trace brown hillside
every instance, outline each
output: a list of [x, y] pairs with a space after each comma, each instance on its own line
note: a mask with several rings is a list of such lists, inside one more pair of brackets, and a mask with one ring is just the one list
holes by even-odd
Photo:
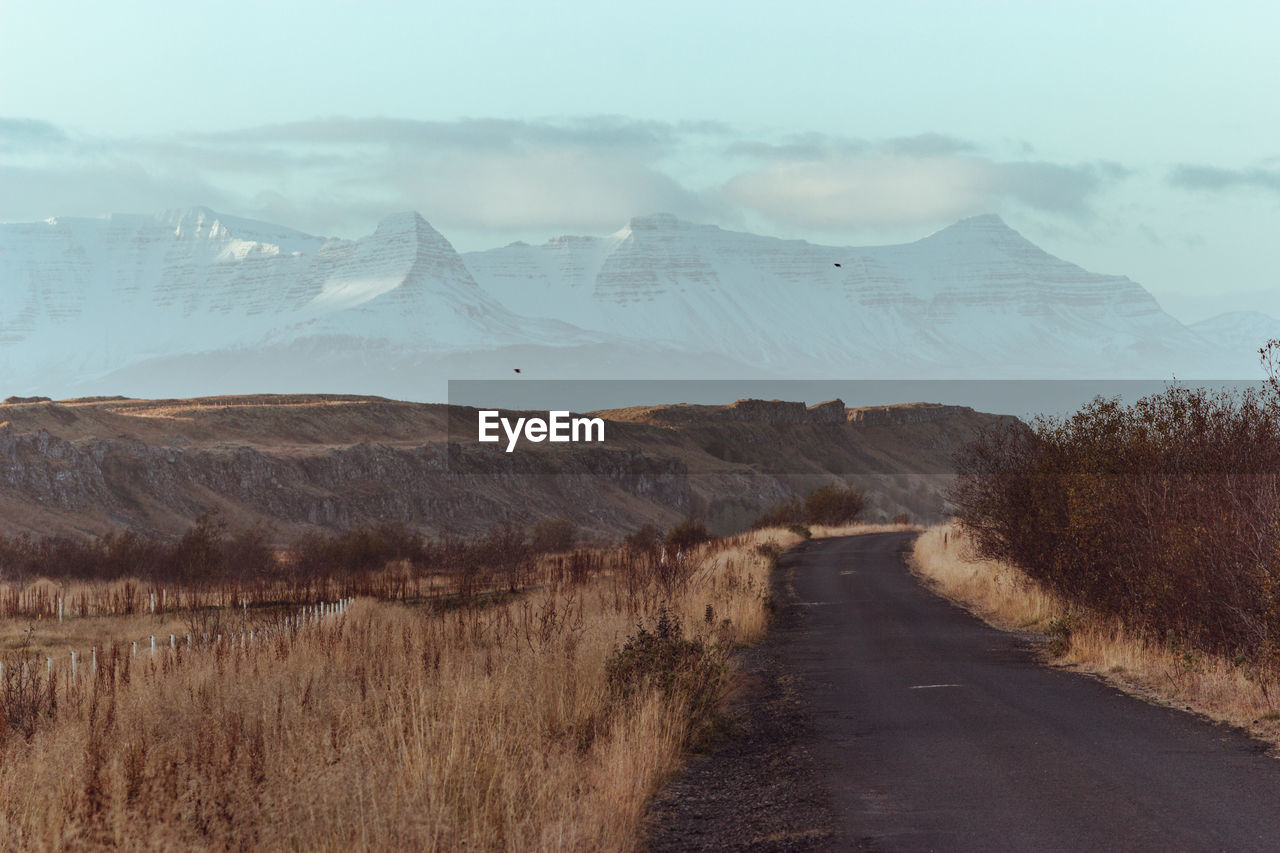
[[478, 532], [501, 520], [526, 521], [567, 514], [598, 535], [614, 535], [649, 520], [666, 523], [694, 510], [722, 529], [742, 526], [768, 505], [835, 479], [848, 480], [871, 492], [868, 517], [874, 520], [904, 512], [925, 520], [941, 513], [941, 493], [950, 479], [952, 452], [977, 430], [1000, 419], [965, 408], [919, 404], [849, 410], [839, 400], [808, 407], [801, 403], [746, 400], [727, 406], [650, 406], [605, 411], [607, 441], [602, 445], [520, 445], [515, 453], [475, 441], [476, 410], [371, 397], [324, 395], [259, 395], [167, 400], [104, 398], [0, 404], [0, 532], [97, 534], [124, 527], [175, 535], [202, 513], [217, 509], [234, 525], [269, 524], [282, 539], [309, 530], [397, 520], [428, 532]]

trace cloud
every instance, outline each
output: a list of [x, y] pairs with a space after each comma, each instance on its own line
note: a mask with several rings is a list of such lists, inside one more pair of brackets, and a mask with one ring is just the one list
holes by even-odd
[[49, 122], [35, 119], [4, 117], [0, 115], [0, 151], [11, 151], [37, 149], [43, 146], [65, 144], [68, 140], [68, 136], [62, 129]]
[[0, 164], [6, 188], [0, 219], [21, 220], [112, 212], [145, 212], [200, 203], [234, 214], [268, 219], [314, 233], [359, 236], [388, 212], [416, 208], [446, 234], [463, 229], [484, 244], [553, 233], [608, 233], [632, 216], [665, 211], [687, 219], [731, 224], [760, 219], [827, 232], [865, 225], [930, 225], [1011, 205], [1075, 220], [1089, 219], [1097, 195], [1128, 172], [1115, 163], [1062, 164], [1029, 159], [1004, 161], [984, 156], [978, 143], [935, 132], [876, 140], [819, 133], [751, 134], [718, 122], [663, 122], [608, 115], [524, 120], [472, 118], [450, 121], [331, 117], [214, 132], [131, 138], [87, 138], [35, 119], [0, 119]]
[[516, 150], [524, 148], [608, 149], [647, 153], [664, 151], [691, 135], [722, 135], [731, 132], [727, 126], [712, 122], [659, 122], [607, 115], [549, 120], [465, 119], [450, 122], [381, 118], [370, 119], [337, 117], [262, 126], [216, 133], [190, 134], [179, 138], [197, 143], [224, 146], [256, 146], [266, 144], [287, 144], [317, 146], [377, 146], [400, 149], [437, 150]]
[[[882, 146], [882, 152], [777, 161], [740, 174], [726, 182], [721, 192], [729, 203], [749, 208], [775, 221], [824, 230], [847, 229], [871, 225], [901, 225], [935, 223], [998, 209], [1010, 203], [1078, 220], [1093, 217], [1093, 198], [1111, 183], [1123, 179], [1123, 170], [1108, 163], [1065, 165], [1036, 161], [998, 162], [984, 157], [958, 154], [966, 148], [943, 143], [943, 136], [920, 144]], [[956, 153], [932, 155], [903, 153], [904, 149], [919, 151], [951, 151]]]
[[1176, 188], [1197, 191], [1215, 191], [1219, 192], [1240, 189], [1258, 189], [1271, 192], [1280, 192], [1280, 171], [1262, 168], [1240, 169], [1228, 169], [1203, 165], [1181, 164], [1171, 170], [1168, 180], [1169, 184]]
[[975, 151], [976, 147], [973, 143], [950, 136], [936, 133], [924, 133], [918, 135], [887, 140], [884, 146], [889, 153], [916, 157], [937, 157], [968, 153]]

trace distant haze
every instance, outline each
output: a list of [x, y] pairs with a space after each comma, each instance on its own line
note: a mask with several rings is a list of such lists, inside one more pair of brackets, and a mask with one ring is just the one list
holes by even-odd
[[874, 245], [914, 241], [962, 218], [994, 212], [1051, 254], [1142, 283], [1180, 322], [1194, 323], [1228, 310], [1280, 314], [1280, 241], [1276, 240], [1280, 115], [1268, 105], [1266, 83], [1280, 78], [1277, 6], [1265, 3], [997, 2], [593, 3], [430, 2], [172, 4], [148, 0], [114, 5], [71, 0], [56, 4], [6, 4], [0, 39], [0, 223], [207, 205], [227, 215], [286, 223], [308, 233], [360, 238], [391, 212], [419, 209], [461, 252], [487, 249], [517, 240], [538, 244], [559, 234], [610, 234], [631, 217], [669, 211], [684, 220], [830, 245]]

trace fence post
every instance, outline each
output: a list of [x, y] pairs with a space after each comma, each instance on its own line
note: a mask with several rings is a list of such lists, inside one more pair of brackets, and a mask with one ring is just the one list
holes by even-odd
[[96, 671], [97, 667], [96, 660], [96, 646], [91, 651], [91, 671]]
[[170, 638], [170, 645], [171, 651], [176, 651], [176, 642], [175, 635], [171, 633]]
[[71, 674], [73, 679], [75, 679], [77, 675], [77, 665], [76, 652], [72, 650], [71, 655]]
[[131, 657], [136, 657], [137, 651], [137, 642], [133, 640], [132, 644]]

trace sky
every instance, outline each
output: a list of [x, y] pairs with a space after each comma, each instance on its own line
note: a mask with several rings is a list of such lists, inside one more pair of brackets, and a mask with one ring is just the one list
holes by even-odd
[[1280, 74], [1280, 7], [1267, 3], [1033, 2], [659, 2], [240, 2], [201, 4], [0, 1], [0, 223], [199, 206], [328, 235], [360, 237], [388, 213], [415, 208], [462, 251], [573, 234], [610, 234], [636, 215], [664, 212], [729, 228], [836, 245], [863, 245], [916, 240], [964, 216], [993, 212], [1045, 250], [1097, 272], [1128, 275], [1151, 290], [1172, 314], [1190, 323], [1227, 310], [1260, 310], [1280, 316], [1280, 105], [1272, 92]]

